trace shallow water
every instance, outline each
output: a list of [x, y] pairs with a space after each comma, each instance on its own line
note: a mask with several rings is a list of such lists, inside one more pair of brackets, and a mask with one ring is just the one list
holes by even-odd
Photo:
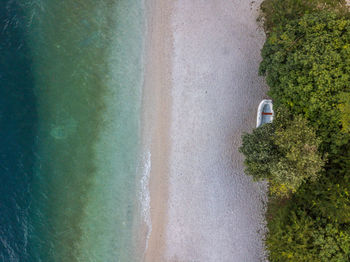
[[56, 0], [36, 1], [2, 1], [1, 15], [2, 39], [1, 66], [1, 105], [2, 137], [1, 200], [1, 223], [0, 260], [5, 261], [132, 261], [137, 258], [134, 233], [141, 220], [138, 208], [138, 190], [139, 172], [142, 159], [140, 148], [140, 111], [143, 76], [144, 9], [142, 0], [98, 1], [91, 0], [69, 1]]

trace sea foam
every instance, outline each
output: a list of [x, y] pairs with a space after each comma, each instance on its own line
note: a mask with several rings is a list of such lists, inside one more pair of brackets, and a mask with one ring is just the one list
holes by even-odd
[[148, 228], [147, 233], [145, 247], [144, 253], [146, 251], [148, 247], [148, 243], [152, 229], [152, 224], [150, 210], [150, 194], [149, 185], [151, 166], [151, 154], [149, 151], [145, 153], [142, 163], [143, 165], [142, 172], [142, 176], [140, 182], [140, 186], [139, 197], [141, 205], [141, 211], [142, 217], [144, 221]]

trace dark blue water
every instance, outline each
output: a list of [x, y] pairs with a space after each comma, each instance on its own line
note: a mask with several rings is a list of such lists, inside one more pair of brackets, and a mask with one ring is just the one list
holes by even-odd
[[32, 62], [25, 35], [25, 20], [23, 11], [17, 1], [0, 0], [0, 261], [29, 261], [28, 239], [32, 236], [32, 229], [29, 215], [32, 204], [31, 189], [35, 160], [37, 118], [36, 103], [31, 67]]

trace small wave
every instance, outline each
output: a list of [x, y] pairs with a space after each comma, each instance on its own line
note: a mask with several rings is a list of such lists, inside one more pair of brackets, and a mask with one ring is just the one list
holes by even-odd
[[151, 167], [151, 154], [148, 150], [148, 152], [146, 152], [143, 158], [142, 165], [143, 163], [142, 172], [142, 176], [140, 182], [140, 193], [141, 211], [142, 217], [148, 228], [146, 239], [145, 250], [146, 251], [148, 247], [148, 243], [152, 229], [152, 226], [150, 210], [150, 196], [149, 183]]

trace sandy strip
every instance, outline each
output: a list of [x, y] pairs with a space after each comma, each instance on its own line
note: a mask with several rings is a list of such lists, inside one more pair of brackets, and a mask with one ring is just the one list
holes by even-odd
[[151, 135], [152, 166], [150, 183], [152, 230], [145, 261], [156, 262], [187, 262], [191, 261], [208, 262], [251, 262], [264, 260], [264, 249], [262, 237], [264, 230], [264, 202], [266, 198], [264, 185], [255, 183], [243, 173], [243, 158], [238, 151], [241, 141], [242, 132], [251, 130], [255, 126], [256, 109], [261, 99], [265, 96], [266, 86], [262, 78], [257, 76], [260, 59], [260, 50], [264, 41], [264, 34], [256, 23], [257, 11], [259, 3], [248, 0], [151, 0], [149, 7], [150, 18], [149, 23], [148, 59], [146, 75], [145, 108], [150, 108], [145, 114], [146, 129]]
[[154, 262], [159, 261], [165, 261], [163, 255], [165, 251], [165, 229], [167, 222], [168, 196], [169, 153], [170, 147], [169, 138], [171, 99], [171, 57], [173, 44], [171, 26], [172, 0], [147, 0], [148, 28], [148, 36], [146, 46], [146, 65], [144, 93], [143, 102], [144, 116], [143, 125], [145, 138], [151, 139], [145, 142], [149, 145], [151, 154], [151, 170], [149, 186], [151, 201], [151, 215], [152, 229], [144, 260]]

